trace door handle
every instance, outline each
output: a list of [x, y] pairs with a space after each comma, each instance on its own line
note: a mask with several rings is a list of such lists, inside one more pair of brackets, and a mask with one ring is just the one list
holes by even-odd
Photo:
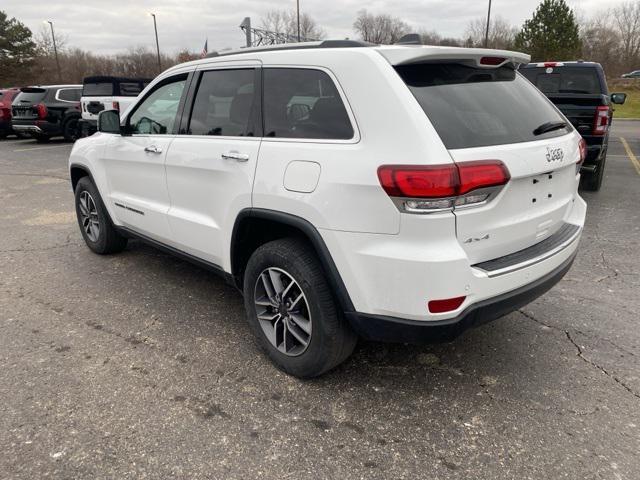
[[162, 149], [158, 147], [155, 145], [151, 145], [144, 148], [144, 150], [145, 152], [158, 154], [162, 153]]
[[239, 162], [245, 162], [249, 160], [249, 155], [237, 152], [238, 151], [229, 151], [231, 152], [222, 153], [221, 157], [224, 159], [231, 159], [235, 160]]

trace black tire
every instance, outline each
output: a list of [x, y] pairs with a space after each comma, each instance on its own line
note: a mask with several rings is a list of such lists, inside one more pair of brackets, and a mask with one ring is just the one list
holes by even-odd
[[591, 173], [582, 174], [580, 182], [580, 186], [583, 190], [592, 191], [600, 191], [603, 182], [606, 160], [606, 154], [599, 163], [595, 172]]
[[[314, 252], [304, 241], [293, 238], [286, 238], [267, 243], [258, 248], [249, 259], [245, 272], [243, 285], [245, 304], [249, 325], [259, 345], [267, 354], [277, 367], [287, 373], [300, 378], [311, 378], [323, 374], [346, 360], [353, 351], [357, 342], [357, 336], [349, 326], [335, 300], [320, 264]], [[310, 341], [302, 353], [292, 356], [282, 352], [269, 340], [259, 321], [255, 300], [256, 286], [262, 273], [269, 268], [280, 269], [287, 273], [296, 281], [304, 295], [311, 321]]]
[[63, 136], [66, 142], [75, 142], [79, 137], [79, 129], [78, 131], [79, 123], [78, 118], [72, 117], [66, 121], [63, 127]]
[[[78, 182], [75, 191], [75, 204], [78, 223], [83, 237], [88, 247], [94, 252], [98, 254], [110, 254], [119, 252], [125, 249], [127, 244], [127, 238], [119, 234], [111, 221], [97, 189], [89, 177], [83, 177]], [[93, 230], [93, 235], [90, 234], [85, 227], [86, 217], [83, 221], [83, 215], [81, 201], [84, 192], [87, 192], [94, 204], [95, 209], [90, 209], [96, 213], [90, 217], [98, 221], [99, 226], [98, 230]]]
[[48, 135], [36, 134], [32, 134], [33, 138], [39, 143], [45, 143], [49, 142], [51, 137], [47, 136]]

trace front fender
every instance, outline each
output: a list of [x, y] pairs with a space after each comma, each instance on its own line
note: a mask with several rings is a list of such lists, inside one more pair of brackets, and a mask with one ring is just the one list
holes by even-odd
[[111, 219], [115, 225], [121, 225], [113, 208], [107, 200], [109, 196], [109, 186], [103, 160], [105, 149], [111, 136], [107, 134], [103, 134], [99, 132], [89, 137], [77, 140], [74, 145], [70, 154], [69, 161], [69, 173], [74, 168], [80, 168], [86, 171], [92, 180], [98, 190]]

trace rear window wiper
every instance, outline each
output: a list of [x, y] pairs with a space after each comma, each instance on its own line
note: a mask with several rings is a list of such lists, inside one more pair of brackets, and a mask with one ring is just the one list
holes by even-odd
[[564, 121], [551, 121], [542, 124], [533, 130], [533, 135], [537, 136], [546, 133], [568, 127], [568, 124]]

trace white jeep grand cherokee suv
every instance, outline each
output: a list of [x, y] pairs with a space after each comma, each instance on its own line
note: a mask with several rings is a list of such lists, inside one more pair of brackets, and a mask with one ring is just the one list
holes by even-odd
[[116, 111], [100, 112], [99, 133], [75, 143], [69, 163], [79, 225], [88, 247], [100, 255], [124, 250], [128, 238], [138, 238], [217, 271], [243, 292], [249, 324], [265, 351], [280, 368], [299, 377], [314, 377], [339, 364], [350, 355], [358, 338], [405, 342], [449, 341], [468, 328], [499, 317], [533, 300], [559, 281], [572, 265], [583, 226], [587, 206], [577, 193], [579, 165], [586, 152], [578, 134], [546, 97], [516, 71], [516, 65], [530, 61], [527, 55], [505, 51], [409, 45], [375, 46], [352, 41], [327, 41], [229, 52], [173, 67], [155, 79], [120, 119]]

